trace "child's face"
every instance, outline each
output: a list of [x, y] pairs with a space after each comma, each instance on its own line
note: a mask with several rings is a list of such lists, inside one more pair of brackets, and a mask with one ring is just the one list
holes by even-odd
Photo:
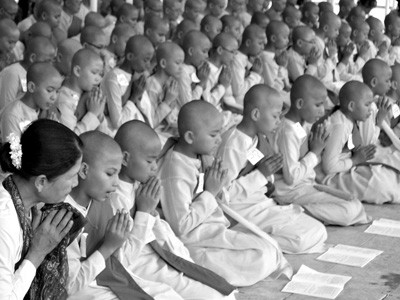
[[339, 2], [340, 14], [341, 15], [345, 17], [347, 17], [352, 8], [356, 5], [355, 4], [353, 0], [343, 0]]
[[115, 53], [118, 57], [122, 57], [124, 56], [127, 42], [134, 34], [134, 32], [130, 32], [122, 35], [119, 37], [114, 37], [115, 41], [114, 48]]
[[210, 13], [211, 14], [217, 17], [218, 17], [224, 12], [225, 6], [225, 0], [220, 0], [216, 1], [213, 1], [213, 3], [210, 3], [209, 7]]
[[176, 54], [165, 59], [165, 67], [164, 69], [166, 73], [170, 76], [174, 77], [175, 79], [179, 79], [181, 74], [183, 62], [184, 62], [184, 52], [180, 50], [175, 53]]
[[46, 15], [45, 21], [49, 24], [51, 28], [55, 28], [59, 26], [61, 14], [61, 7], [55, 7], [50, 10], [49, 11]]
[[374, 101], [373, 97], [373, 93], [369, 90], [368, 92], [363, 92], [364, 95], [355, 101], [354, 102], [354, 108], [351, 114], [352, 118], [356, 121], [361, 121], [363, 122], [367, 120], [370, 116], [372, 112], [371, 106]]
[[272, 107], [268, 105], [264, 104], [263, 107], [259, 108], [260, 118], [257, 123], [258, 130], [258, 134], [259, 133], [266, 135], [270, 133], [275, 131], [278, 127], [280, 123], [280, 117], [283, 103], [279, 100], [277, 100], [275, 104]]
[[194, 133], [193, 143], [192, 146], [196, 153], [200, 155], [215, 155], [221, 142], [221, 133], [223, 121], [221, 116], [219, 113], [216, 118], [211, 119], [207, 124], [204, 124], [203, 128], [198, 128]]
[[342, 26], [339, 31], [339, 34], [336, 40], [338, 47], [343, 47], [349, 44], [351, 36], [351, 27], [349, 26]]
[[39, 193], [41, 202], [50, 203], [59, 203], [64, 201], [66, 197], [70, 194], [71, 190], [78, 185], [78, 173], [81, 167], [82, 158], [80, 158], [70, 170], [51, 181], [47, 181], [47, 182], [44, 186], [43, 190]]
[[137, 21], [139, 16], [139, 14], [138, 10], [134, 9], [133, 9], [129, 11], [130, 12], [126, 14], [123, 19], [123, 23], [127, 24], [133, 28], [137, 25]]
[[259, 55], [264, 48], [266, 39], [265, 34], [262, 34], [262, 35], [254, 37], [248, 41], [250, 41], [248, 48], [250, 49], [249, 55], [255, 56]]
[[376, 78], [376, 85], [371, 88], [373, 91], [375, 95], [379, 95], [381, 96], [386, 95], [386, 93], [390, 90], [391, 84], [392, 72], [391, 68], [388, 67], [379, 77], [378, 75], [374, 78]]
[[49, 78], [44, 79], [41, 83], [35, 85], [34, 92], [33, 90], [32, 96], [37, 107], [43, 110], [47, 110], [54, 104], [57, 99], [58, 95], [58, 91], [62, 84], [63, 78], [58, 74], [56, 76]]
[[286, 6], [286, 2], [288, 1], [284, 0], [272, 0], [272, 8], [277, 12], [283, 12], [283, 10], [284, 10]]
[[130, 153], [128, 161], [123, 163], [126, 165], [126, 170], [130, 179], [144, 183], [148, 181], [152, 177], [156, 176], [158, 168], [157, 165], [157, 159], [161, 151], [161, 144], [159, 140], [155, 138], [152, 138], [144, 145], [139, 149], [135, 149], [135, 152]]
[[1, 12], [0, 10], [0, 17], [1, 19], [6, 18], [13, 20], [14, 20], [18, 12], [18, 8], [19, 8], [16, 2], [12, 2], [4, 4], [3, 3], [3, 8]]
[[246, 9], [246, 1], [244, 0], [231, 0], [231, 2], [230, 6], [233, 12], [238, 13], [238, 14], [244, 12]]
[[274, 47], [279, 50], [284, 49], [286, 49], [289, 43], [289, 39], [290, 31], [288, 26], [283, 26], [280, 30], [279, 34], [275, 34], [275, 38], [276, 38]]
[[249, 0], [249, 4], [248, 4], [250, 8], [251, 8], [253, 12], [262, 11], [264, 7], [264, 2], [266, 1], [262, 0]]
[[175, 2], [171, 5], [173, 6], [166, 7], [164, 11], [164, 15], [168, 20], [173, 21], [174, 21], [178, 19], [182, 11], [182, 4], [178, 1]]
[[79, 12], [82, 1], [83, 0], [66, 0], [64, 4], [73, 14], [75, 14]]
[[199, 44], [192, 47], [191, 63], [196, 67], [200, 66], [202, 63], [208, 59], [208, 54], [211, 47], [211, 42], [207, 39], [205, 40], [204, 40], [200, 43]]
[[88, 166], [88, 171], [85, 180], [86, 193], [92, 198], [98, 201], [104, 201], [109, 198], [110, 193], [115, 192], [118, 186], [119, 182], [119, 177], [118, 175], [120, 171], [122, 163], [122, 152], [107, 152], [107, 155], [103, 154], [99, 154], [95, 161]]
[[339, 18], [333, 22], [330, 23], [328, 27], [326, 33], [326, 37], [329, 39], [335, 40], [338, 36], [339, 34], [339, 30], [341, 26], [341, 22]]
[[[318, 120], [323, 116], [324, 116], [325, 112], [324, 104], [327, 97], [327, 93], [326, 89], [314, 89], [313, 93], [309, 93], [308, 99], [303, 99], [303, 105], [300, 111], [301, 116], [302, 120], [307, 122], [311, 124], [315, 123]], [[305, 87], [306, 89], [311, 87]]]
[[368, 36], [371, 40], [372, 41], [378, 44], [382, 41], [384, 32], [383, 24], [381, 23], [380, 23], [375, 26], [375, 27], [370, 29], [369, 36]]
[[223, 47], [222, 48], [221, 62], [225, 65], [228, 66], [230, 66], [234, 58], [234, 57], [238, 50], [238, 42], [235, 40], [233, 39]]
[[313, 25], [311, 26], [318, 27], [319, 15], [319, 7], [317, 6], [310, 6], [310, 8], [306, 11], [304, 13], [304, 20], [309, 23]]
[[353, 40], [356, 44], [360, 45], [368, 39], [369, 30], [369, 26], [365, 24], [362, 28], [355, 30], [353, 36]]
[[206, 32], [206, 35], [210, 38], [208, 39], [213, 40], [220, 32], [221, 34], [222, 28], [222, 22], [218, 20], [219, 21], [213, 22], [212, 21], [209, 25], [208, 23], [208, 32]]
[[48, 47], [41, 52], [36, 53], [35, 63], [36, 62], [53, 62], [55, 59], [56, 53], [56, 49], [53, 47]]
[[85, 66], [80, 67], [79, 80], [79, 84], [80, 88], [84, 91], [90, 91], [95, 87], [99, 85], [102, 79], [104, 68], [104, 63], [102, 59], [93, 59], [92, 61]]
[[[302, 55], [309, 55], [311, 51], [315, 46], [315, 33], [312, 31], [307, 34], [304, 35], [304, 37], [297, 41], [297, 44], [302, 46], [299, 47]], [[302, 43], [299, 43], [300, 42]]]
[[301, 12], [299, 11], [297, 11], [295, 12], [287, 18], [286, 18], [285, 22], [289, 27], [290, 28], [294, 28], [300, 25], [301, 16]]
[[96, 53], [100, 55], [102, 51], [106, 48], [107, 44], [107, 42], [105, 34], [101, 34], [103, 35], [97, 35], [92, 42], [86, 42], [85, 44], [85, 48], [90, 49]]
[[147, 1], [149, 2], [147, 7], [146, 8], [146, 15], [149, 16], [155, 15], [161, 18], [163, 17], [163, 9], [161, 1]]
[[204, 12], [205, 8], [205, 4], [203, 1], [199, 0], [192, 6], [194, 7], [186, 7], [185, 12], [185, 18], [191, 20], [197, 24], [198, 24]]
[[133, 59], [131, 61], [131, 66], [133, 71], [140, 73], [150, 69], [151, 67], [151, 61], [153, 57], [154, 53], [154, 48], [151, 46], [141, 50], [137, 55], [133, 55]]
[[227, 32], [231, 33], [237, 40], [240, 43], [242, 36], [242, 31], [241, 24], [239, 20], [237, 20], [232, 24], [228, 26], [227, 27]]
[[153, 29], [148, 29], [146, 33], [146, 35], [149, 39], [155, 48], [157, 48], [161, 43], [165, 42], [166, 38], [166, 36], [169, 30], [169, 26], [165, 24], [162, 24], [162, 26], [158, 26], [157, 28]]
[[20, 34], [18, 30], [14, 30], [16, 31], [7, 32], [9, 33], [1, 37], [0, 38], [0, 54], [4, 54], [9, 53], [14, 49], [16, 43], [19, 39]]
[[395, 21], [390, 25], [389, 26], [389, 35], [391, 36], [392, 40], [400, 36], [400, 17], [397, 17]]

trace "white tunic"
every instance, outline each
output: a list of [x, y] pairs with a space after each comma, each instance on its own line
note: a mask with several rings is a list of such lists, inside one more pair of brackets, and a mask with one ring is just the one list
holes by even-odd
[[27, 89], [27, 82], [26, 75], [27, 77], [27, 72], [20, 63], [15, 63], [3, 69], [0, 73], [0, 110], [4, 109], [7, 104], [17, 100], [21, 99], [24, 94], [26, 93]]

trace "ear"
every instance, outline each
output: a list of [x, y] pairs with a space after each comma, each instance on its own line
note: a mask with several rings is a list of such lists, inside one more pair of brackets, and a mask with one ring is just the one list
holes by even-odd
[[72, 71], [73, 75], [79, 78], [80, 76], [80, 70], [81, 72], [80, 66], [77, 65], [73, 67]]
[[210, 26], [209, 25], [205, 25], [205, 29], [204, 27], [205, 32], [209, 32], [210, 30]]
[[132, 61], [134, 57], [133, 53], [131, 52], [130, 52], [126, 54], [126, 58], [128, 61]]
[[118, 39], [119, 38], [115, 35], [114, 34], [111, 38], [111, 43], [116, 43]]
[[56, 60], [57, 62], [61, 62], [62, 56], [62, 55], [59, 51], [56, 56]]
[[193, 54], [193, 47], [189, 47], [188, 52], [189, 56], [192, 56]]
[[30, 81], [27, 83], [27, 91], [30, 93], [34, 93], [34, 92], [36, 88], [36, 86], [34, 82]]
[[398, 86], [398, 82], [394, 80], [392, 81], [391, 82], [391, 87], [393, 90], [397, 90]]
[[389, 26], [388, 24], [388, 29], [390, 32], [393, 28], [393, 25], [391, 24]]
[[275, 43], [276, 41], [276, 35], [273, 34], [270, 38], [271, 42]]
[[251, 39], [247, 39], [245, 42], [246, 47], [250, 47], [251, 41]]
[[370, 36], [374, 36], [375, 34], [375, 30], [374, 29], [370, 29], [369, 34]]
[[122, 165], [126, 167], [127, 167], [130, 159], [130, 153], [126, 151], [123, 151], [123, 158]]
[[36, 177], [34, 183], [35, 187], [40, 194], [45, 188], [48, 182], [47, 177], [44, 175], [40, 175]]
[[120, 21], [121, 23], [125, 23], [126, 19], [125, 16], [120, 16]]
[[161, 59], [159, 63], [160, 67], [164, 69], [165, 67], [166, 69], [166, 59], [164, 58], [162, 59]]
[[186, 131], [184, 134], [184, 139], [186, 142], [187, 143], [191, 145], [192, 143], [193, 145], [194, 139], [194, 133], [191, 131]]
[[347, 106], [348, 111], [353, 112], [354, 112], [355, 106], [355, 102], [354, 101], [350, 101], [348, 104], [348, 108]]
[[256, 122], [260, 119], [260, 112], [258, 108], [254, 108], [251, 112], [250, 115], [252, 120]]
[[31, 55], [29, 56], [29, 60], [32, 64], [33, 63], [35, 62], [37, 57], [36, 53], [31, 53]]
[[217, 47], [216, 51], [218, 55], [221, 55], [223, 50], [222, 46], [218, 46], [220, 47]]
[[46, 20], [47, 19], [47, 15], [46, 12], [43, 12], [41, 16], [40, 16], [42, 20]]
[[81, 167], [78, 173], [79, 177], [84, 180], [86, 179], [89, 171], [89, 165], [87, 163], [83, 162], [82, 161]]
[[295, 100], [295, 106], [298, 110], [302, 109], [302, 108], [304, 104], [304, 100], [301, 98], [297, 98], [299, 99]]
[[326, 25], [323, 27], [323, 31], [326, 32], [328, 31], [329, 27], [330, 26]]
[[356, 29], [354, 30], [353, 30], [351, 35], [354, 37], [354, 36], [358, 35], [358, 30]]
[[147, 35], [148, 37], [151, 31], [151, 29], [146, 29], [145, 33], [146, 37]]
[[300, 39], [299, 38], [296, 42], [296, 45], [301, 48], [303, 44], [303, 41]]
[[375, 87], [377, 85], [377, 81], [378, 81], [376, 77], [373, 77], [370, 82], [372, 87]]

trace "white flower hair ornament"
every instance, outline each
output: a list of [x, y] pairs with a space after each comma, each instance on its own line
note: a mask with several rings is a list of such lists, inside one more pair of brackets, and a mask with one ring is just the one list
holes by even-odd
[[10, 147], [11, 151], [9, 152], [11, 157], [11, 160], [13, 165], [17, 170], [21, 169], [22, 155], [22, 147], [20, 141], [20, 137], [18, 136], [14, 133], [10, 133], [8, 137], [7, 136], [7, 140], [10, 144]]

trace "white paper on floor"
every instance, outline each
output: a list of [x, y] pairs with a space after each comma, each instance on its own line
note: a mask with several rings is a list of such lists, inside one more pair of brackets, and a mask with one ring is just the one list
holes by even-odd
[[364, 231], [367, 233], [389, 236], [394, 237], [400, 237], [400, 221], [393, 220], [389, 219], [381, 218], [382, 219], [374, 220], [373, 223]]
[[345, 284], [352, 278], [349, 276], [347, 276], [332, 274], [318, 272], [304, 265], [302, 265], [296, 274], [293, 276], [291, 281], [283, 288], [282, 292], [292, 293], [324, 298], [329, 299], [335, 299], [340, 293], [344, 288]]
[[328, 262], [340, 264], [357, 267], [363, 267], [384, 251], [372, 249], [339, 244], [331, 248], [326, 252], [317, 258], [317, 260], [326, 261]]

